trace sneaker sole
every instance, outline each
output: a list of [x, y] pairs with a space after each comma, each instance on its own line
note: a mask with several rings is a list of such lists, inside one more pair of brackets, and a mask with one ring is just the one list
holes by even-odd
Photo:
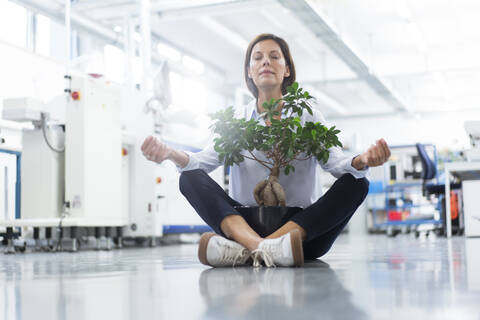
[[301, 234], [299, 230], [293, 229], [295, 230], [290, 231], [291, 242], [291, 246], [294, 263], [294, 266], [299, 267], [303, 266], [304, 264], [304, 258], [302, 242]]
[[207, 260], [207, 246], [209, 241], [211, 237], [215, 236], [216, 234], [212, 232], [205, 232], [201, 237], [199, 243], [198, 251], [198, 255], [199, 259], [202, 264], [212, 266]]

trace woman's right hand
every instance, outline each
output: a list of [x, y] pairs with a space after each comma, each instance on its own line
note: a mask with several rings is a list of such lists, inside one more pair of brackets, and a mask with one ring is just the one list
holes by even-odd
[[168, 159], [171, 154], [173, 149], [172, 149], [165, 144], [159, 141], [153, 136], [148, 136], [144, 141], [141, 148], [143, 154], [148, 160], [153, 161], [157, 163], [161, 163], [166, 159]]

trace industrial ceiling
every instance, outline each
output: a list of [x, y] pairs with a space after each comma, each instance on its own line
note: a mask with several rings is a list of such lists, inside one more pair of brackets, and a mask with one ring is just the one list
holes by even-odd
[[[447, 1], [443, 0], [382, 0], [256, 0], [175, 1], [169, 0], [152, 0], [150, 4], [151, 12], [151, 27], [154, 38], [195, 56], [220, 75], [225, 83], [232, 87], [243, 86], [243, 59], [248, 42], [260, 33], [270, 32], [283, 37], [289, 44], [296, 64], [298, 81], [316, 95], [326, 116], [334, 118], [372, 116], [396, 113], [416, 113], [480, 109], [480, 22], [480, 2], [472, 0]], [[115, 0], [77, 0], [72, 3], [72, 11], [76, 17], [112, 32], [116, 26], [122, 26], [127, 18], [139, 18], [139, 1]], [[62, 13], [64, 1], [50, 0], [17, 0], [30, 8], [57, 15]]]

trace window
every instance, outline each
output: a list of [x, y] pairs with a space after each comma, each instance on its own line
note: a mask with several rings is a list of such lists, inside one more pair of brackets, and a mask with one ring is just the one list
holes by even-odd
[[9, 1], [4, 0], [0, 0], [0, 39], [15, 45], [24, 47], [26, 46], [27, 32], [27, 13], [26, 9]]
[[44, 55], [50, 55], [51, 32], [50, 23], [50, 19], [42, 15], [38, 14], [36, 17], [35, 44], [35, 49], [36, 53]]
[[125, 55], [123, 51], [117, 47], [110, 45], [106, 45], [104, 48], [105, 73], [105, 76], [109, 79], [118, 83], [123, 83], [124, 81], [125, 59]]

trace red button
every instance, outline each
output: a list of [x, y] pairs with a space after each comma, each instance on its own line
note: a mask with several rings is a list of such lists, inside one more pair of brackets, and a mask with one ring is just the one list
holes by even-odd
[[71, 95], [73, 100], [79, 100], [80, 98], [80, 93], [76, 91], [73, 91]]

